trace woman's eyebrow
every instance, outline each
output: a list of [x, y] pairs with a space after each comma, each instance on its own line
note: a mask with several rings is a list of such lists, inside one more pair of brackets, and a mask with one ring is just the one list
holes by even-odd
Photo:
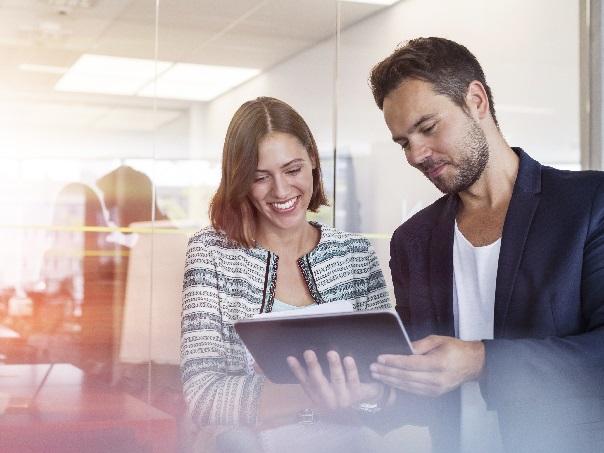
[[302, 163], [305, 161], [301, 158], [297, 158], [295, 159], [294, 159], [281, 166], [281, 168], [284, 168], [296, 163]]
[[[282, 165], [280, 168], [283, 169], [291, 165], [304, 162], [304, 159], [300, 158], [296, 158]], [[258, 173], [270, 173], [268, 172], [270, 171], [257, 168], [256, 171]]]

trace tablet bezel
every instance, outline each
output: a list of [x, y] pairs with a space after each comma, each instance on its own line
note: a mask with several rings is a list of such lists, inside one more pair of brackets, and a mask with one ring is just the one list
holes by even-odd
[[235, 330], [267, 378], [273, 383], [284, 384], [299, 383], [286, 363], [287, 356], [292, 355], [303, 363], [302, 354], [305, 350], [311, 349], [315, 351], [325, 374], [329, 373], [325, 354], [330, 350], [336, 350], [342, 357], [349, 355], [355, 359], [361, 382], [372, 382], [369, 365], [377, 360], [379, 354], [413, 354], [413, 349], [406, 331], [397, 314], [391, 310], [374, 310], [337, 313], [296, 315], [288, 312], [285, 316], [278, 314], [269, 317], [245, 319], [234, 323]]

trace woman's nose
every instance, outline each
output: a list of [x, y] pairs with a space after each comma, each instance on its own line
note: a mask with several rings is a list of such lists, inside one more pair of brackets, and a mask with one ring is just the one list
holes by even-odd
[[281, 199], [285, 198], [289, 194], [289, 190], [290, 186], [286, 178], [281, 175], [279, 175], [274, 178], [273, 183], [273, 194], [276, 198]]

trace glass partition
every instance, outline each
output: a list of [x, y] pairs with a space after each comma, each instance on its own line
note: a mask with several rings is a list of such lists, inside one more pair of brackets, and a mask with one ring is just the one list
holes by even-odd
[[[157, 146], [183, 114], [181, 106], [172, 101], [161, 102], [146, 91], [164, 66], [156, 62], [156, 2], [31, 0], [3, 2], [0, 10], [2, 67], [0, 86], [2, 128], [0, 135], [1, 201], [2, 219], [0, 281], [0, 390], [4, 415], [0, 415], [0, 451], [100, 451], [174, 451], [178, 446], [177, 424], [170, 401], [179, 402], [177, 385], [172, 393], [157, 397], [150, 384], [150, 294], [132, 280], [138, 272], [148, 276], [153, 270], [150, 259], [138, 259], [152, 223], [166, 222], [173, 208], [156, 201], [153, 168]], [[131, 340], [132, 323], [138, 338]]]
[[[259, 96], [272, 96], [290, 103], [307, 121], [317, 141], [330, 205], [312, 216], [319, 221], [369, 237], [388, 281], [388, 242], [396, 226], [440, 196], [430, 183], [404, 161], [373, 102], [367, 81], [371, 66], [391, 52], [397, 44], [415, 36], [439, 35], [460, 41], [479, 57], [493, 91], [502, 130], [511, 144], [521, 146], [543, 163], [566, 168], [579, 168], [579, 2], [459, 0], [356, 1], [316, 0], [198, 0], [156, 1], [82, 0], [4, 1], [0, 10], [0, 122], [0, 410], [0, 451], [77, 451], [104, 448], [113, 451], [205, 451], [209, 441], [186, 415], [179, 368], [181, 291], [187, 237], [208, 223], [208, 203], [219, 182], [222, 147], [228, 122], [241, 103]], [[415, 451], [429, 451], [429, 442], [424, 431], [403, 430], [396, 439]]]

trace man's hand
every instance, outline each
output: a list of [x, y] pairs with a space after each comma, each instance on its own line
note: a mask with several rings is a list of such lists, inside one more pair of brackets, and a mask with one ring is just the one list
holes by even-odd
[[328, 351], [327, 356], [329, 367], [329, 379], [325, 376], [314, 351], [308, 349], [303, 355], [306, 367], [302, 366], [295, 357], [288, 357], [287, 361], [290, 368], [313, 403], [328, 410], [334, 410], [348, 408], [360, 402], [375, 401], [379, 400], [385, 390], [381, 383], [375, 383], [365, 384], [360, 382], [357, 368], [353, 357], [346, 357], [342, 360], [336, 351]]
[[432, 335], [412, 343], [416, 354], [412, 355], [380, 355], [377, 362], [371, 365], [372, 376], [385, 384], [414, 394], [426, 396], [440, 396], [458, 387], [465, 382], [476, 379], [481, 375], [485, 360], [484, 344], [480, 341], [464, 341], [450, 337]]

